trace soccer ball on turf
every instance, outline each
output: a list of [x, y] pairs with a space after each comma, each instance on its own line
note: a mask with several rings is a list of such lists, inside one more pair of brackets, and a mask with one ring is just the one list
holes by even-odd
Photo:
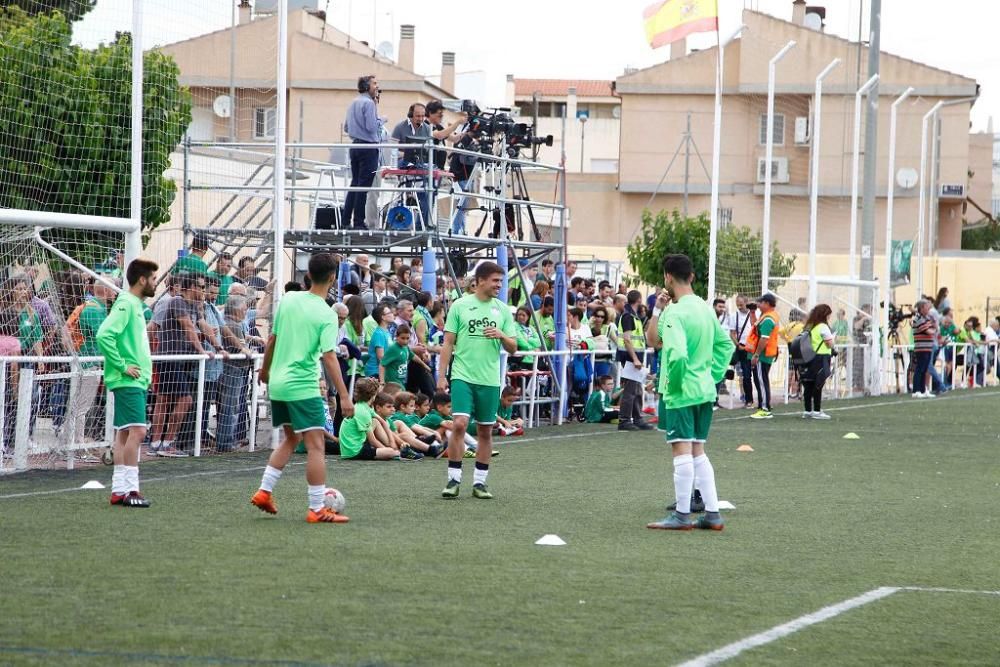
[[346, 504], [346, 500], [343, 494], [335, 488], [327, 488], [324, 495], [324, 506], [335, 512], [340, 513], [343, 511]]

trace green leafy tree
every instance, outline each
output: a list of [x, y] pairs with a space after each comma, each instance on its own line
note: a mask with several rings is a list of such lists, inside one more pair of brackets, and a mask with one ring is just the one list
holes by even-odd
[[0, 9], [11, 7], [16, 7], [33, 16], [40, 14], [58, 11], [71, 23], [75, 22], [93, 9], [96, 4], [96, 0], [0, 0]]
[[963, 230], [961, 246], [963, 250], [1000, 250], [1000, 225], [991, 222], [983, 225]]
[[[710, 220], [704, 212], [695, 217], [683, 217], [678, 210], [661, 211], [654, 216], [649, 210], [644, 210], [640, 236], [627, 247], [627, 255], [639, 281], [652, 285], [662, 285], [662, 259], [668, 254], [684, 254], [691, 258], [695, 273], [694, 292], [703, 298], [707, 298], [707, 284], [709, 255]], [[716, 292], [722, 296], [731, 296], [738, 293], [755, 294], [760, 291], [761, 277], [760, 265], [745, 258], [761, 257], [763, 244], [760, 232], [752, 232], [748, 227], [728, 226], [718, 232], [718, 257], [728, 257], [730, 261], [716, 262]], [[776, 243], [772, 243], [770, 261], [770, 276], [774, 278], [788, 277], [794, 272], [795, 256], [782, 254]]]
[[[71, 24], [59, 13], [29, 16], [16, 7], [0, 11], [0, 104], [6, 122], [0, 124], [0, 207], [129, 218], [130, 214], [131, 150], [131, 39], [129, 34], [119, 34], [113, 43], [89, 50], [71, 44]], [[172, 150], [181, 139], [191, 117], [190, 93], [179, 85], [179, 70], [171, 58], [154, 51], [144, 55], [143, 173], [142, 221], [144, 236], [169, 219], [169, 209], [177, 191], [174, 183], [164, 177]], [[57, 240], [77, 240], [79, 249], [85, 247], [86, 234], [71, 230], [51, 232]], [[93, 264], [107, 258], [83, 256], [78, 259]]]

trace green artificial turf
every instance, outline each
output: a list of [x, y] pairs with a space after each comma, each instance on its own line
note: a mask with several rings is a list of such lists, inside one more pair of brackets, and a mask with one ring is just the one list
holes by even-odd
[[[1000, 497], [1000, 442], [995, 419], [1000, 392], [983, 390], [930, 401], [893, 397], [831, 403], [829, 423], [781, 415], [770, 421], [746, 420], [747, 411], [720, 411], [709, 444], [721, 496], [735, 505], [724, 532], [669, 533], [644, 529], [672, 498], [672, 466], [660, 433], [618, 434], [613, 426], [575, 425], [534, 430], [525, 438], [507, 440], [490, 473], [493, 502], [471, 499], [472, 461], [467, 461], [461, 499], [439, 499], [446, 478], [444, 461], [366, 463], [329, 460], [329, 483], [347, 496], [348, 525], [306, 525], [303, 457], [294, 459], [275, 492], [280, 514], [269, 517], [248, 505], [266, 459], [264, 453], [154, 462], [142, 465], [143, 490], [154, 506], [147, 511], [109, 507], [105, 490], [12, 496], [78, 487], [90, 478], [110, 483], [110, 467], [0, 477], [0, 664], [666, 665], [681, 662], [881, 586], [914, 586], [1000, 591], [998, 504]], [[1000, 595], [902, 591], [738, 656], [731, 664], [1000, 664]], [[568, 542], [563, 548], [533, 545], [548, 532]], [[752, 444], [754, 453], [735, 452], [740, 443]]]

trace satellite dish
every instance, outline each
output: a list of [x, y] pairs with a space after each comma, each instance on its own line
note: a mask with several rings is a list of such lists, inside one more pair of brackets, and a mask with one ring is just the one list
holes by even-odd
[[232, 103], [231, 98], [227, 95], [218, 95], [213, 102], [213, 110], [216, 116], [223, 118], [229, 118], [232, 113]]
[[912, 189], [918, 183], [918, 174], [916, 170], [912, 168], [902, 168], [897, 171], [896, 178], [896, 182], [899, 187], [906, 190]]
[[823, 26], [823, 18], [817, 13], [813, 12], [809, 12], [805, 15], [804, 22], [804, 27], [816, 31], [821, 31]]
[[394, 44], [390, 41], [382, 41], [376, 48], [376, 52], [383, 57], [389, 60], [393, 60], [394, 56]]

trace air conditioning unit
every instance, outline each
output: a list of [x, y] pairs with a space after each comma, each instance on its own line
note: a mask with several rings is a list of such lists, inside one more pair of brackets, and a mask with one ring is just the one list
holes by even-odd
[[794, 144], [799, 145], [808, 144], [811, 139], [809, 117], [796, 117], [794, 127]]
[[[772, 158], [771, 165], [771, 183], [789, 183], [788, 159], [784, 157]], [[766, 158], [758, 158], [757, 169], [757, 183], [764, 183], [766, 178]]]
[[966, 193], [966, 186], [963, 184], [941, 184], [939, 197], [943, 199], [965, 199]]

